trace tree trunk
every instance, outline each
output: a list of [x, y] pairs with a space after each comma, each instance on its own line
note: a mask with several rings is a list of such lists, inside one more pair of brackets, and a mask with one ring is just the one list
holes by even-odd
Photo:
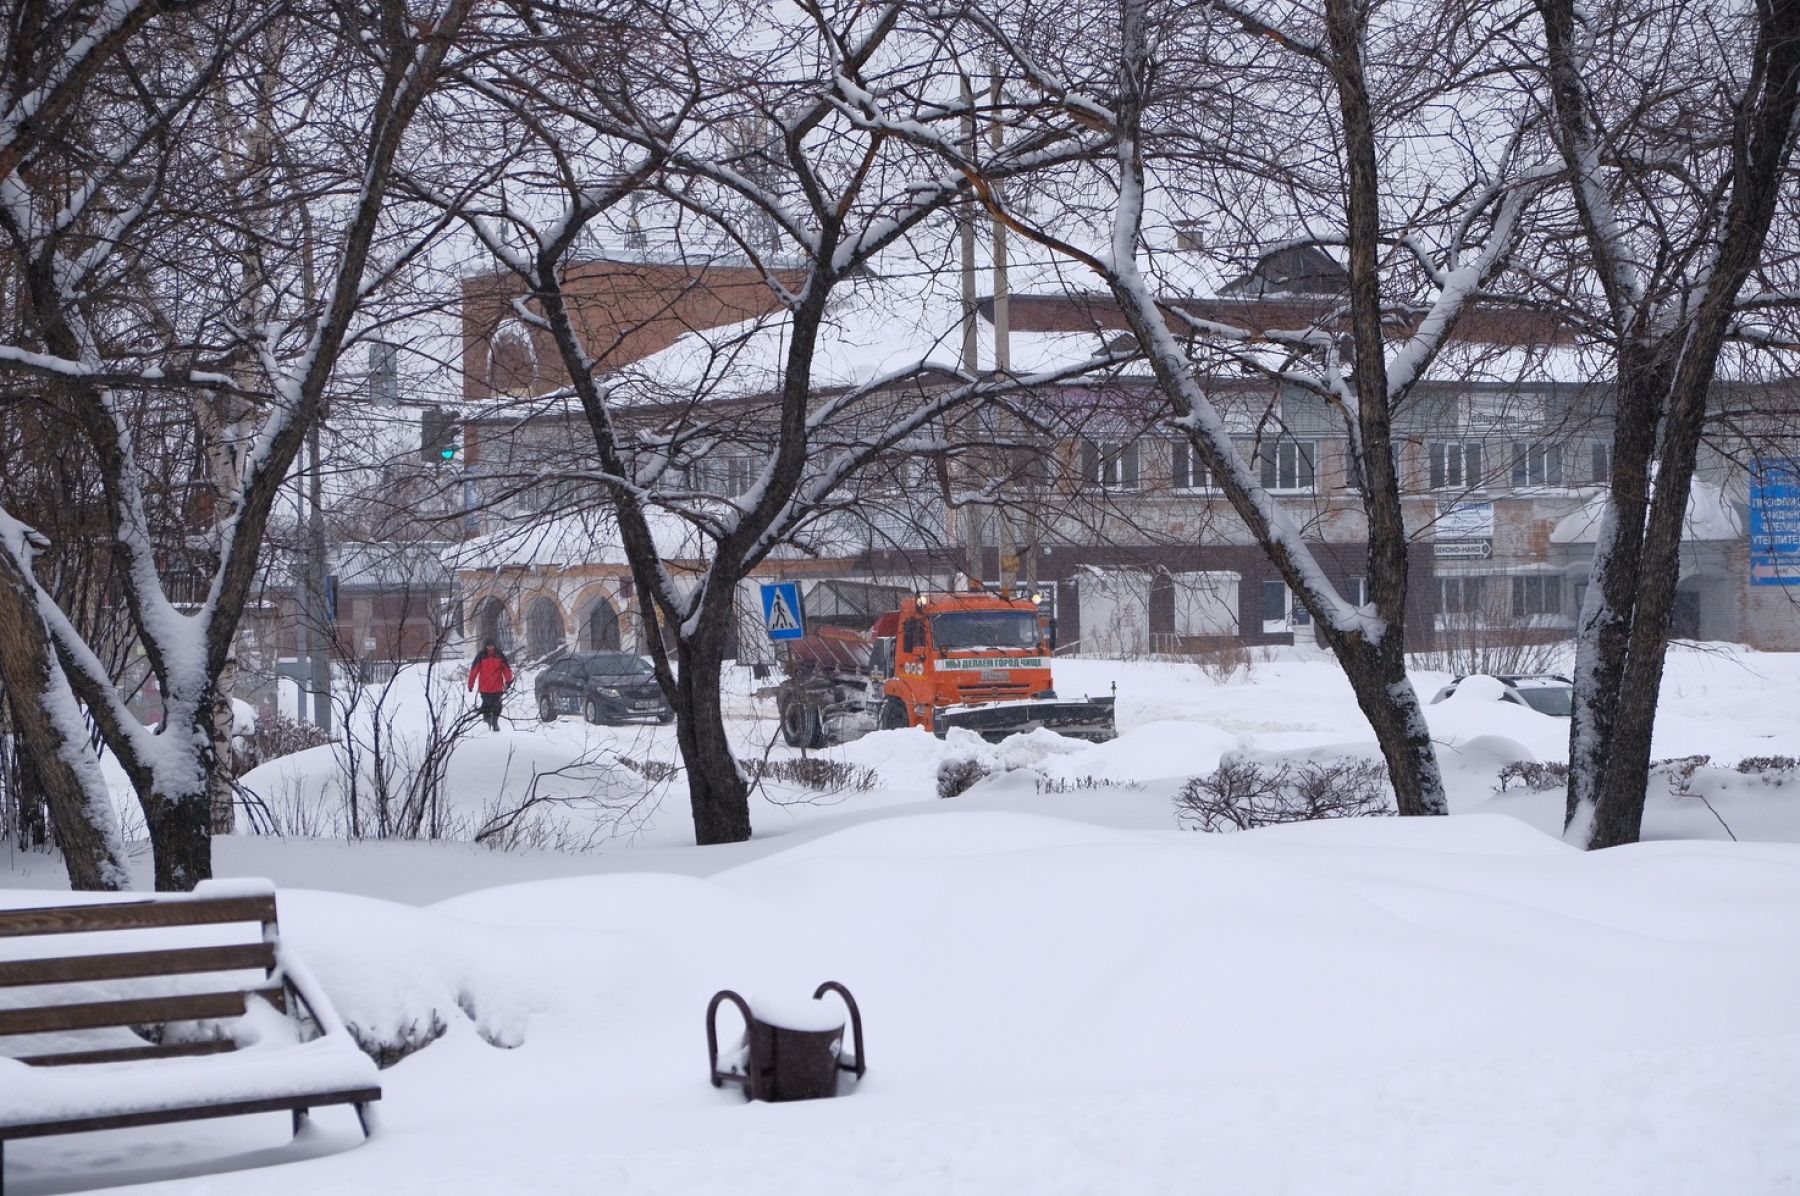
[[21, 805], [40, 796], [47, 802], [72, 889], [106, 891], [129, 889], [129, 880], [109, 796], [79, 720], [77, 705], [50, 647], [45, 626], [33, 604], [33, 597], [7, 557], [0, 557], [0, 682], [6, 688], [26, 774], [42, 785], [43, 793], [20, 794]]
[[679, 666], [673, 703], [677, 716], [678, 739], [688, 778], [690, 802], [698, 845], [743, 842], [751, 837], [747, 787], [724, 727], [720, 690], [723, 659], [725, 620], [707, 618], [699, 635], [677, 639], [676, 652]]
[[210, 775], [209, 819], [211, 834], [232, 834], [235, 829], [235, 815], [237, 762], [233, 733], [236, 721], [231, 691], [235, 678], [235, 665], [229, 665], [227, 675], [223, 677], [220, 694], [215, 700], [213, 717], [209, 721], [215, 767]]
[[212, 813], [214, 780], [222, 764], [212, 753], [214, 692], [208, 684], [192, 699], [177, 691], [165, 692], [162, 728], [158, 736], [165, 750], [192, 743], [194, 750], [180, 761], [167, 760], [152, 770], [141, 759], [125, 760], [127, 769], [145, 777], [138, 787], [153, 850], [155, 887], [159, 891], [184, 892], [212, 877]]
[[1588, 844], [1593, 849], [1638, 841], [1648, 785], [1654, 726], [1667, 652], [1667, 643], [1681, 568], [1681, 549], [1713, 372], [1710, 362], [1716, 358], [1723, 333], [1721, 316], [1716, 322], [1704, 320], [1684, 344], [1711, 354], [1706, 364], [1690, 359], [1674, 375], [1653, 494], [1640, 543], [1640, 578], [1618, 694], [1616, 717], [1595, 796], [1594, 818]]
[[146, 817], [153, 850], [155, 889], [160, 892], [190, 892], [199, 882], [212, 878], [211, 805], [209, 788], [202, 783], [192, 792], [174, 795], [153, 794], [146, 804]]
[[[15, 732], [6, 732], [14, 741], [11, 768], [5, 780], [6, 787], [12, 791], [13, 841], [21, 850], [49, 848], [53, 843], [46, 814], [47, 802], [39, 797], [45, 793], [45, 782], [39, 777], [32, 751], [25, 749]], [[71, 888], [83, 888], [72, 877]], [[10, 727], [10, 720], [1, 725]]]
[[1327, 641], [1349, 681], [1357, 701], [1374, 732], [1385, 761], [1396, 798], [1397, 813], [1406, 816], [1447, 814], [1442, 778], [1433, 743], [1416, 691], [1407, 675], [1402, 631], [1391, 626], [1381, 642], [1373, 645], [1364, 640], [1326, 630]]
[[1618, 392], [1608, 503], [1597, 529], [1588, 590], [1576, 623], [1577, 650], [1570, 729], [1570, 771], [1565, 810], [1565, 832], [1584, 840], [1610, 765], [1642, 575], [1643, 533], [1663, 374], [1646, 354], [1620, 375], [1625, 382]]

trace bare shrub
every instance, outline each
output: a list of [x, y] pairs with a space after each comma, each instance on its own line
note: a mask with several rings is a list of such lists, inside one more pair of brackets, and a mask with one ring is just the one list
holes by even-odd
[[[1439, 615], [1431, 651], [1409, 654], [1411, 668], [1445, 672], [1458, 676], [1486, 675], [1503, 676], [1557, 672], [1573, 645], [1571, 631], [1534, 626], [1532, 619], [1515, 617], [1497, 608]], [[1496, 593], [1494, 603], [1502, 600]]]
[[823, 793], [849, 791], [866, 793], [879, 785], [879, 775], [874, 769], [816, 756], [768, 760], [762, 759], [739, 761], [745, 772], [753, 781], [771, 780], [796, 785]]
[[495, 794], [468, 833], [473, 842], [500, 851], [542, 850], [581, 853], [592, 851], [610, 839], [631, 835], [645, 826], [660, 802], [659, 784], [647, 778], [642, 765], [603, 749], [591, 749], [553, 769], [533, 769], [522, 793], [511, 779], [511, 753]]
[[1106, 789], [1142, 790], [1144, 783], [1134, 780], [1114, 780], [1089, 774], [1073, 778], [1040, 778], [1036, 784], [1036, 792], [1043, 794], [1060, 794], [1074, 792], [1096, 791]]
[[1650, 766], [1650, 777], [1655, 778], [1660, 777], [1665, 780], [1671, 794], [1684, 795], [1689, 794], [1692, 781], [1697, 770], [1711, 764], [1711, 755], [1698, 754], [1653, 761]]
[[1741, 774], [1758, 776], [1770, 783], [1778, 786], [1795, 777], [1791, 775], [1800, 772], [1800, 760], [1790, 756], [1773, 755], [1744, 758], [1732, 767]]
[[238, 784], [237, 800], [246, 820], [247, 828], [254, 834], [279, 837], [312, 838], [344, 838], [345, 831], [340, 802], [334, 802], [329, 789], [322, 786], [309, 795], [303, 778], [289, 776], [277, 789], [265, 795]]
[[1346, 758], [1317, 761], [1259, 763], [1229, 753], [1212, 774], [1190, 779], [1176, 795], [1177, 820], [1185, 828], [1211, 832], [1251, 829], [1262, 826], [1323, 819], [1393, 815], [1385, 768], [1377, 762]]
[[[363, 683], [360, 677], [348, 686], [334, 686], [333, 703], [343, 735], [334, 739], [351, 838], [453, 839], [449, 831], [448, 768], [457, 746], [480, 721], [478, 712], [465, 706], [460, 668], [444, 667], [435, 656], [421, 663], [397, 665], [380, 683]], [[407, 691], [416, 680], [426, 696], [421, 724], [408, 708]]]
[[616, 758], [618, 764], [634, 772], [653, 784], [660, 784], [671, 780], [681, 772], [681, 766], [674, 761], [636, 758], [621, 755]]
[[1500, 791], [1508, 790], [1510, 784], [1515, 782], [1521, 787], [1532, 792], [1543, 792], [1566, 787], [1569, 770], [1567, 764], [1559, 762], [1548, 762], [1520, 761], [1503, 767], [1498, 774]]
[[335, 735], [314, 725], [280, 714], [258, 718], [254, 730], [249, 737], [253, 758], [259, 762], [265, 762], [313, 748], [330, 745], [335, 742]]
[[1250, 682], [1254, 666], [1254, 659], [1248, 646], [1240, 642], [1232, 642], [1210, 647], [1193, 654], [1192, 662], [1201, 674], [1215, 684], [1224, 685], [1241, 678], [1244, 682]]
[[492, 850], [504, 852], [538, 851], [583, 854], [594, 851], [611, 837], [612, 825], [580, 821], [539, 808], [527, 810], [489, 810], [482, 826], [474, 835], [474, 842]]
[[991, 770], [988, 761], [972, 756], [952, 756], [940, 761], [935, 781], [939, 798], [949, 798], [958, 796], [989, 775]]
[[427, 1022], [415, 1019], [389, 1033], [376, 1033], [354, 1022], [347, 1022], [345, 1027], [360, 1049], [383, 1069], [391, 1067], [405, 1058], [431, 1044], [447, 1032], [448, 1024], [435, 1009]]

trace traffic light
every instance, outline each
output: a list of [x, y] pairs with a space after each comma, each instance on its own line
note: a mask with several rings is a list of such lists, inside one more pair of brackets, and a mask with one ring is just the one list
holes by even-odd
[[453, 464], [461, 457], [460, 428], [460, 412], [431, 406], [422, 412], [420, 428], [420, 455], [422, 460]]

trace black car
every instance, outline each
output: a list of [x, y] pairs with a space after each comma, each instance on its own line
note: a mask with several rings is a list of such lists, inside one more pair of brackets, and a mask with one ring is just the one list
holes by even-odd
[[540, 718], [548, 723], [564, 713], [582, 713], [590, 723], [619, 723], [637, 721], [672, 722], [674, 715], [657, 682], [649, 662], [634, 654], [615, 652], [594, 652], [567, 655], [546, 667], [537, 675], [535, 690]]

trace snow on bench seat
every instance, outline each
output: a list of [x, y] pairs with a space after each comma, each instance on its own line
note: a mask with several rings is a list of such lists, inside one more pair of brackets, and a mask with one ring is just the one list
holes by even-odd
[[[309, 1042], [261, 1042], [227, 1053], [115, 1063], [84, 1064], [66, 1067], [33, 1067], [9, 1058], [0, 1058], [0, 1135], [13, 1128], [34, 1124], [163, 1112], [187, 1107], [220, 1105], [379, 1089], [376, 1064], [346, 1036], [329, 1035]], [[287, 1021], [265, 1005], [266, 1019], [251, 1014], [252, 1021]]]
[[276, 1111], [290, 1112], [296, 1133], [311, 1107], [351, 1103], [367, 1135], [370, 1103], [381, 1098], [376, 1064], [358, 1047], [312, 975], [279, 938], [274, 887], [264, 880], [201, 885], [193, 894], [144, 900], [0, 909], [0, 1148], [12, 1139]]

